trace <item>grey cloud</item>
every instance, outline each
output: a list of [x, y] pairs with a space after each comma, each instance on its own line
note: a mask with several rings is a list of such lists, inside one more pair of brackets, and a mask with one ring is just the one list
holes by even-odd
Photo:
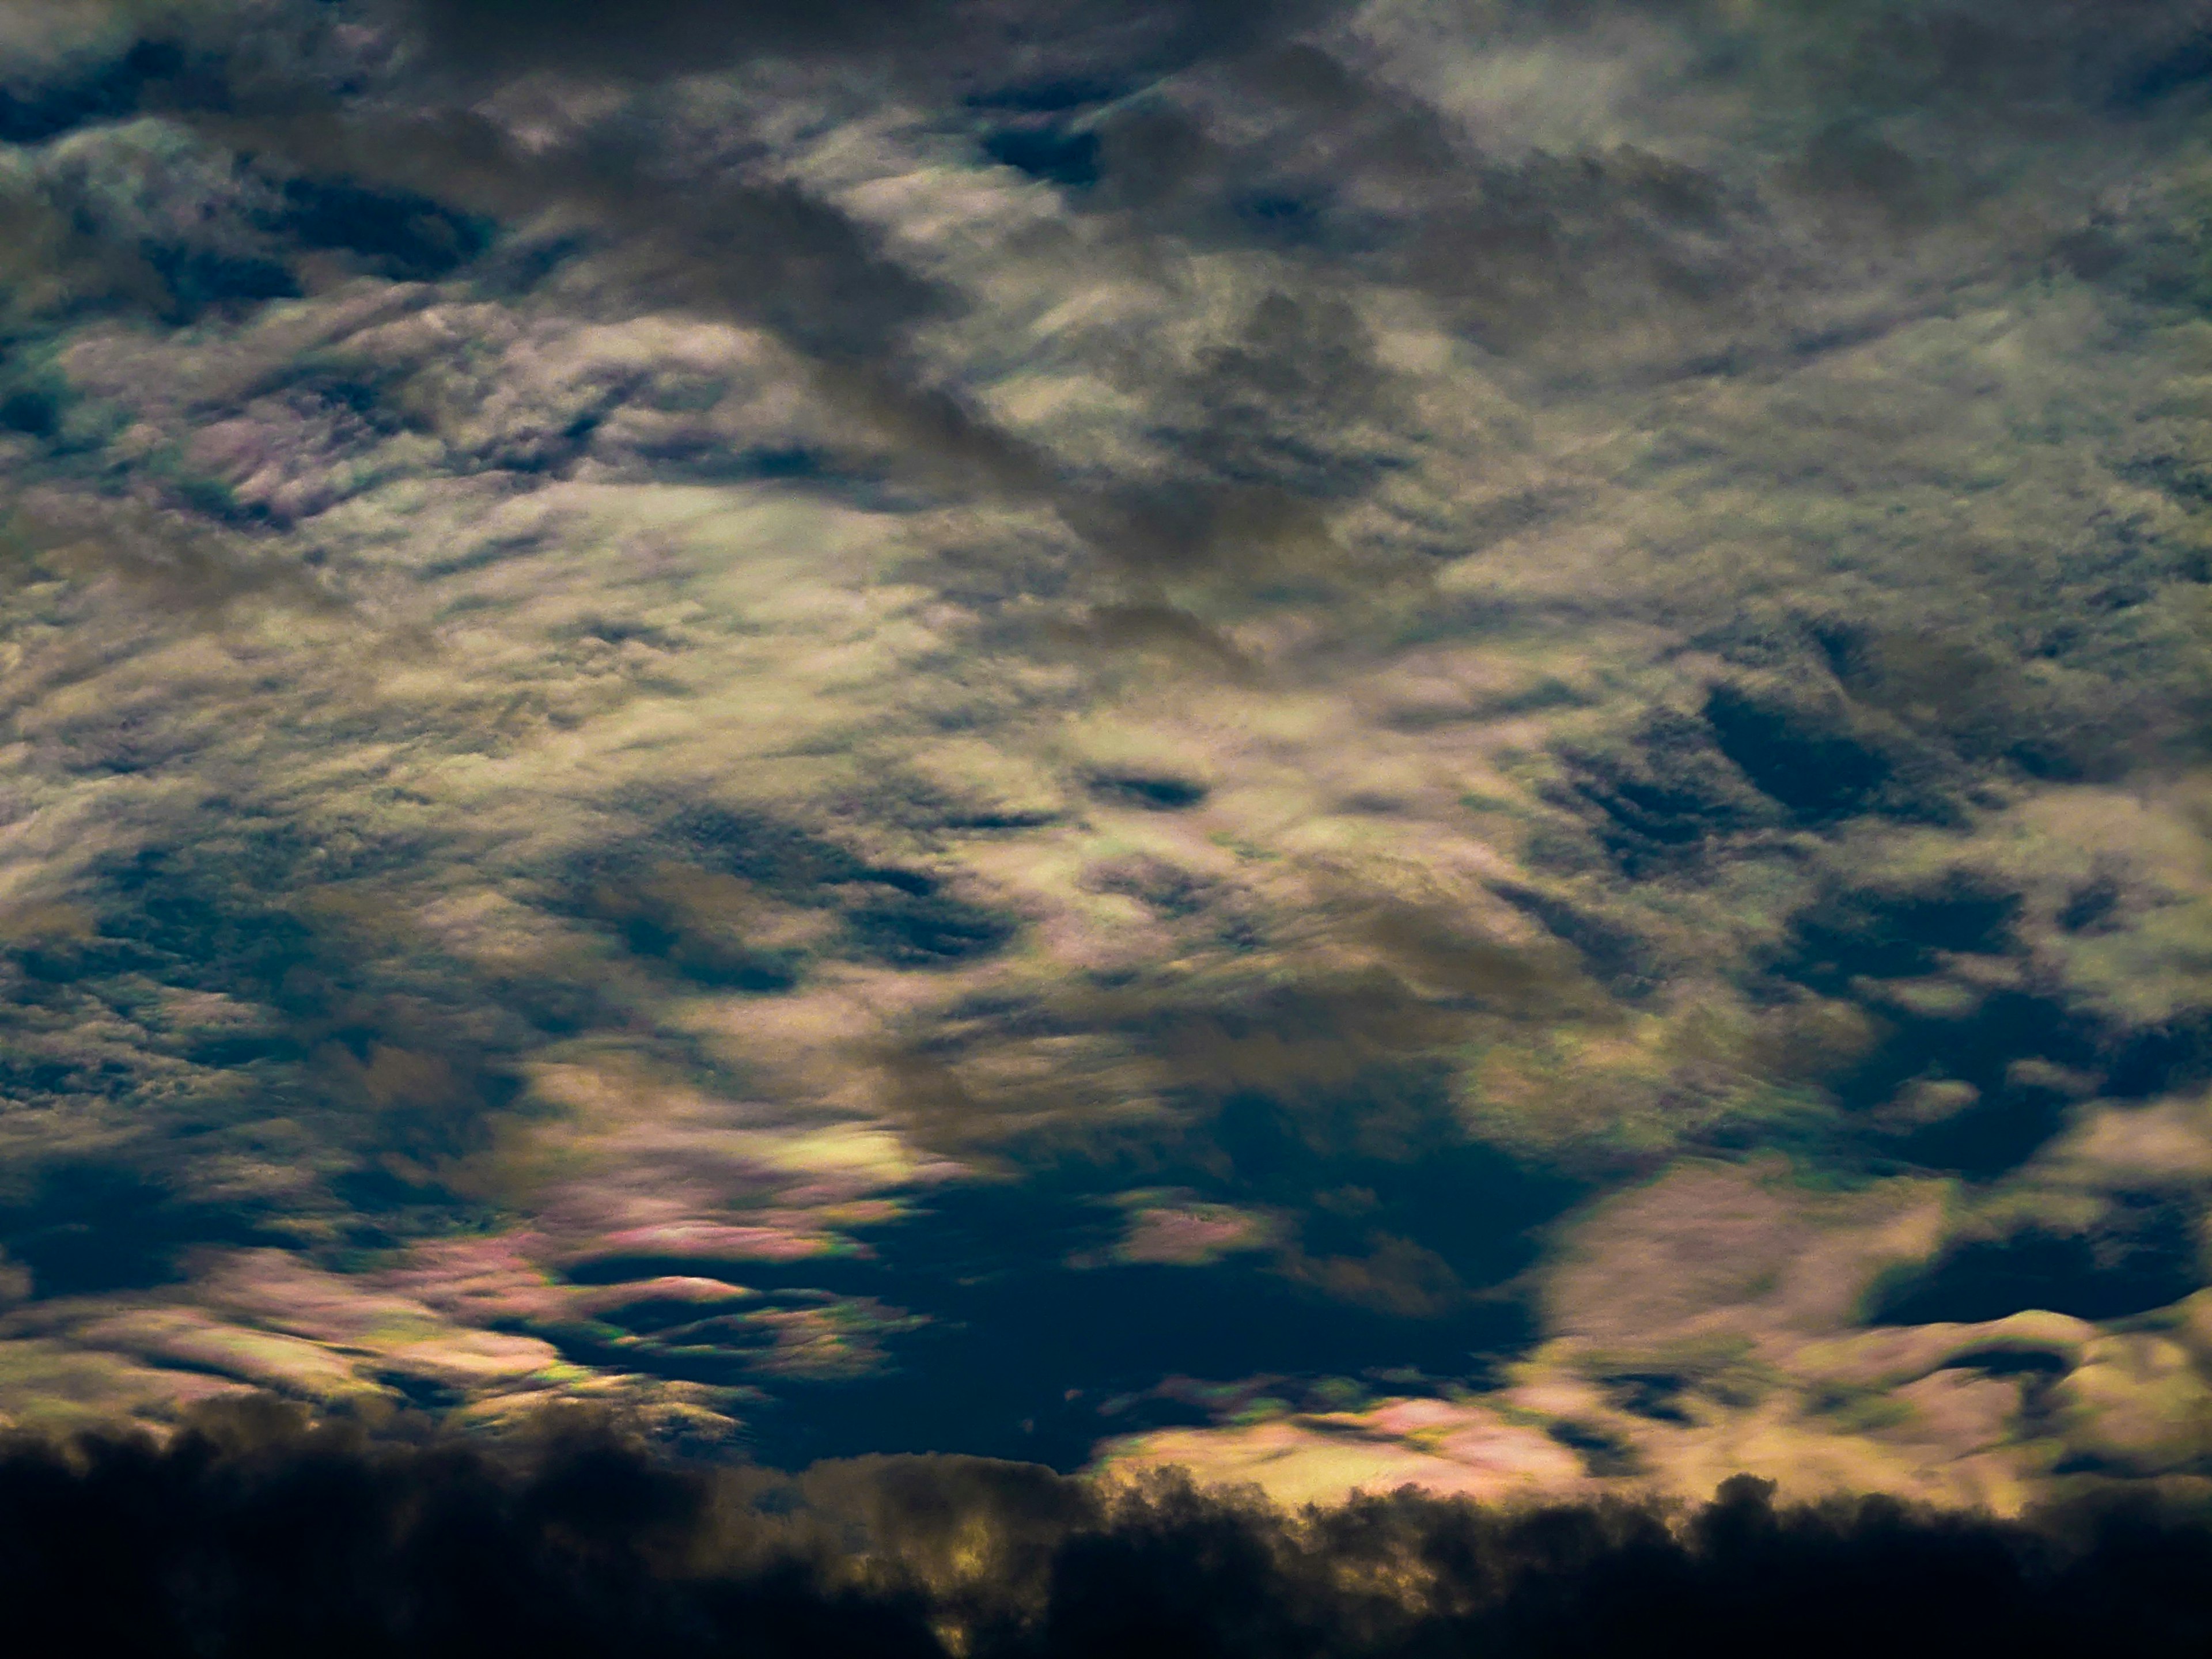
[[1402, 86], [1384, 85], [1310, 43], [1243, 60], [1175, 99], [1130, 104], [1100, 118], [1097, 208], [1121, 210], [1154, 234], [1165, 231], [1199, 248], [1261, 247], [1317, 270], [1347, 271], [1420, 289], [1449, 307], [1456, 324], [1493, 350], [1513, 351], [1567, 332], [1623, 334], [1658, 317], [1705, 318], [1705, 332], [1729, 325], [1731, 302], [1786, 258], [1748, 190], [1688, 164], [1623, 146], [1594, 155], [1492, 155]]
[[1206, 353], [1188, 386], [1164, 396], [1163, 441], [1222, 478], [1249, 485], [1267, 483], [1321, 498], [1352, 493], [1391, 459], [1385, 436], [1383, 453], [1353, 444], [1352, 435], [1397, 415], [1392, 375], [1377, 362], [1364, 325], [1346, 300], [1328, 295], [1303, 298], [1279, 291], [1262, 298], [1237, 337]]
[[910, 0], [657, 0], [621, 7], [598, 0], [558, 0], [543, 7], [496, 0], [410, 0], [404, 10], [442, 58], [469, 72], [510, 72], [533, 68], [650, 77], [689, 73], [758, 57], [816, 56], [906, 63], [909, 73], [953, 76], [971, 88], [1004, 97], [1009, 86], [1045, 87], [1120, 70], [1153, 73], [1196, 58], [1241, 49], [1255, 40], [1283, 33], [1329, 8], [1313, 0], [1283, 7], [1244, 0], [1159, 0], [1133, 7], [1092, 3], [1048, 6], [1032, 0], [969, 0], [949, 6]]

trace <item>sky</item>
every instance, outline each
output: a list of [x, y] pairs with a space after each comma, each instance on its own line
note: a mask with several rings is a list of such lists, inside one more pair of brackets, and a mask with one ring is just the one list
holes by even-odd
[[1294, 1504], [1395, 1490], [1522, 1501], [1701, 1501], [1741, 1473], [1796, 1500], [1875, 1494], [2007, 1515], [2108, 1486], [2203, 1496], [2212, 1451], [2212, 11], [2197, 0], [0, 0], [0, 1419], [31, 1431], [176, 1424], [264, 1395], [335, 1419], [399, 1411], [488, 1441], [581, 1401], [683, 1455], [779, 1472], [870, 1455], [951, 1454], [1136, 1480], [1172, 1466]]

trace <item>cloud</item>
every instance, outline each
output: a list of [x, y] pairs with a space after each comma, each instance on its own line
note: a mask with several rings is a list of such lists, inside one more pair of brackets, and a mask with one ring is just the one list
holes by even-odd
[[[1710, 1160], [1798, 1172], [1782, 1237], [1815, 1249], [1826, 1188], [1957, 1190], [1888, 1303], [1820, 1304], [1828, 1338], [1917, 1341], [1949, 1311], [2142, 1318], [2060, 1389], [2068, 1443], [2151, 1467], [2146, 1401], [2178, 1401], [2199, 1188], [2143, 1175], [2205, 1081], [2207, 451], [2196, 411], [2208, 258], [2196, 10], [2130, 6], [301, 6], [9, 10], [33, 35], [5, 72], [0, 476], [30, 523], [0, 585], [0, 1000], [21, 1367], [0, 1397], [64, 1396], [52, 1355], [87, 1330], [137, 1355], [240, 1365], [282, 1335], [269, 1386], [368, 1363], [229, 1305], [209, 1249], [280, 1249], [359, 1291], [393, 1275], [567, 1368], [558, 1389], [635, 1390], [792, 1460], [810, 1446], [984, 1445], [1077, 1467], [1106, 1432], [1323, 1406], [1330, 1389], [1539, 1389], [1545, 1466], [1625, 1482], [1686, 1466], [1620, 1397], [1743, 1424], [1753, 1358], [1582, 1372], [1534, 1285], [1572, 1248], [1626, 1284], [1651, 1264], [1576, 1205]], [[1993, 1376], [1790, 1393], [1873, 1471], [1915, 1457], [2041, 1481], [2043, 1418]], [[106, 1194], [145, 1214], [102, 1268], [85, 1239]], [[457, 1413], [512, 1408], [506, 1383], [440, 1397]]]
[[927, 9], [908, 0], [831, 0], [825, 5], [715, 0], [662, 0], [623, 11], [594, 0], [562, 0], [537, 11], [495, 0], [460, 0], [460, 3], [425, 4], [415, 9], [413, 20], [436, 49], [473, 68], [512, 71], [535, 67], [663, 75], [723, 65], [743, 58], [777, 52], [849, 51], [855, 41], [909, 39], [928, 26]]
[[1271, 7], [1251, 0], [1163, 0], [1129, 8], [1093, 3], [1050, 7], [1025, 0], [969, 0], [947, 7], [911, 0], [834, 0], [811, 6], [788, 0], [660, 0], [622, 9], [595, 0], [563, 0], [537, 9], [501, 0], [410, 0], [405, 9], [435, 52], [467, 71], [507, 73], [548, 68], [586, 74], [665, 76], [778, 56], [918, 60], [919, 73], [951, 70], [997, 92], [1016, 77], [1036, 85], [1076, 79], [1060, 66], [1076, 64], [1090, 77], [1129, 67], [1155, 71], [1195, 57], [1221, 53], [1292, 27], [1325, 8], [1314, 3]]

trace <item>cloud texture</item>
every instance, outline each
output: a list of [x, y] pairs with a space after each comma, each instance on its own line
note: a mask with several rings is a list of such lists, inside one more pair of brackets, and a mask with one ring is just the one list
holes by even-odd
[[26, 1425], [174, 1421], [212, 1397], [272, 1393], [331, 1412], [407, 1406], [482, 1430], [586, 1399], [688, 1449], [796, 1469], [820, 1457], [929, 1451], [1255, 1479], [1295, 1500], [1399, 1483], [1485, 1497], [1702, 1498], [1730, 1474], [2009, 1511], [2110, 1481], [2187, 1493], [2212, 1476], [2212, 452], [2203, 408], [2212, 305], [2211, 16], [2189, 0], [1920, 3], [889, 4], [12, 2], [0, 23], [0, 1410]]

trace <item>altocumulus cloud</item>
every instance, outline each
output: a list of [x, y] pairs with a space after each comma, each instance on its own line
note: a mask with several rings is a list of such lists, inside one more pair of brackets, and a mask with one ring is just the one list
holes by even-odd
[[[930, 1571], [746, 1519], [714, 1553], [735, 1487], [594, 1450], [653, 1516], [608, 1536], [566, 1529], [547, 1462], [278, 1434], [18, 1462], [64, 1495], [143, 1479], [191, 1506], [327, 1471], [392, 1551], [430, 1551], [393, 1492], [453, 1489], [505, 1540], [488, 1580], [534, 1585], [604, 1554], [606, 1618], [681, 1635], [729, 1617], [883, 1644], [1081, 1646], [1127, 1601], [1276, 1650], [1558, 1640], [1589, 1607], [1681, 1605], [1723, 1633], [1729, 1585], [1836, 1582], [1924, 1546], [2028, 1632], [2066, 1596], [2117, 1598], [2105, 1535], [1729, 1499], [1668, 1531], [1641, 1502], [1703, 1499], [1730, 1472], [2010, 1512], [2107, 1481], [2187, 1492], [2212, 1468], [2208, 798], [2212, 464], [2200, 404], [2212, 283], [2207, 18], [2195, 4], [1155, 3], [25, 3], [0, 7], [0, 481], [9, 508], [0, 589], [0, 1410], [33, 1427], [179, 1414], [255, 1390], [340, 1414], [407, 1405], [483, 1426], [580, 1397], [629, 1408], [674, 1443], [794, 1469], [830, 1454], [932, 1450], [1258, 1479], [1291, 1500], [1390, 1485], [1585, 1504], [1511, 1522], [1406, 1500], [1365, 1510], [1382, 1551], [1348, 1588], [1317, 1565], [1350, 1532], [1154, 1489], [1121, 1509], [1054, 1476], [939, 1462], [849, 1478], [852, 1494], [942, 1492], [945, 1537], [1034, 1504], [1048, 1554], [961, 1613]], [[1558, 1537], [1559, 1599], [1493, 1565]]]

